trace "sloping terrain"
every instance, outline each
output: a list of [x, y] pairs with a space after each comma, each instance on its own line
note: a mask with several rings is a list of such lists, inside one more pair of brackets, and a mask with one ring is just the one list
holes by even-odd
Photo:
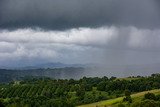
[[[118, 103], [122, 102], [122, 101], [124, 97], [120, 97], [118, 98], [112, 99], [98, 102], [90, 104], [82, 105], [77, 107], [115, 107]], [[160, 89], [155, 89], [157, 90], [153, 90], [141, 92], [133, 94], [131, 96], [133, 100], [134, 101], [135, 101], [139, 100], [143, 98], [144, 94], [148, 93], [148, 92], [156, 94], [160, 94]]]

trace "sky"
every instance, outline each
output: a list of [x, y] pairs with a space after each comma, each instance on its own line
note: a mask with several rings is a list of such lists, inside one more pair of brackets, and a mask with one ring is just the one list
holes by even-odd
[[0, 66], [25, 66], [51, 62], [60, 62], [70, 64], [82, 64], [93, 63], [100, 64], [108, 66], [116, 66], [141, 65], [145, 65], [160, 64], [160, 0], [0, 0]]

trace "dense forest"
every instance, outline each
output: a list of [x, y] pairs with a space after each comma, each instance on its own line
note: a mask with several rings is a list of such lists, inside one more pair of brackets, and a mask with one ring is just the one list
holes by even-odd
[[[160, 74], [152, 74], [151, 76], [145, 77], [138, 76], [138, 77], [119, 78], [113, 77], [109, 78], [105, 76], [101, 78], [97, 77], [82, 77], [84, 78], [78, 80], [72, 79], [53, 79], [45, 77], [28, 77], [23, 80], [17, 81], [13, 81], [9, 83], [2, 83], [0, 86], [0, 99], [1, 105], [3, 105], [7, 107], [73, 107], [79, 105], [91, 103], [103, 100], [111, 99], [126, 95], [126, 92], [131, 93], [135, 93], [145, 91], [147, 90], [158, 89], [160, 88]], [[126, 97], [125, 101], [130, 101], [129, 97]]]

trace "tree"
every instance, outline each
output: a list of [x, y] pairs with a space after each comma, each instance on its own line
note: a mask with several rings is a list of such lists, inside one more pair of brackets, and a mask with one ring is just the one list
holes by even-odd
[[130, 103], [132, 103], [132, 99], [131, 96], [128, 96], [124, 98], [123, 101], [125, 102], [126, 101]]
[[158, 95], [156, 95], [156, 100], [159, 101], [160, 101], [160, 94]]
[[124, 97], [123, 101], [129, 101], [127, 102], [132, 103], [132, 99], [130, 95], [131, 95], [131, 92], [129, 90], [125, 90], [125, 99]]
[[104, 91], [106, 87], [106, 83], [103, 81], [101, 82], [97, 85], [97, 90], [102, 91]]
[[131, 95], [131, 92], [129, 90], [125, 90], [125, 96], [127, 97]]
[[116, 79], [117, 78], [113, 76], [109, 79], [111, 80], [112, 80], [112, 81]]
[[5, 107], [3, 103], [2, 99], [0, 99], [0, 107]]
[[56, 90], [54, 94], [58, 97], [63, 96], [64, 95], [64, 91], [63, 87], [61, 87], [59, 86]]
[[145, 99], [156, 100], [156, 97], [154, 93], [149, 93], [148, 91], [148, 93], [144, 95], [144, 97]]
[[84, 99], [85, 91], [84, 87], [80, 86], [76, 91], [76, 95], [78, 96], [80, 100]]

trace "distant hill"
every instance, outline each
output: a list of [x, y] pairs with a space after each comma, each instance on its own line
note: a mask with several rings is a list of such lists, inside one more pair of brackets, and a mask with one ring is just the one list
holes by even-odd
[[90, 65], [88, 64], [68, 64], [57, 62], [47, 62], [49, 63], [44, 63], [32, 65], [24, 66], [21, 65], [17, 66], [18, 65], [14, 66], [15, 65], [1, 66], [0, 68], [3, 69], [22, 69], [20, 70], [25, 69], [32, 69], [47, 68], [57, 68], [72, 67], [84, 67]]
[[25, 67], [23, 68], [30, 68], [28, 69], [35, 68], [37, 69], [38, 68], [58, 68], [71, 67], [83, 67], [86, 65], [78, 64], [66, 64], [58, 62], [53, 63], [55, 62], [51, 62], [49, 63], [37, 64], [37, 65]]
[[84, 76], [89, 77], [97, 77], [108, 76], [108, 77], [112, 76], [119, 77], [138, 76], [138, 75], [142, 76], [146, 76], [150, 75], [154, 73], [160, 73], [160, 65], [159, 63], [155, 64], [139, 65], [105, 65], [91, 64], [67, 64], [56, 62], [57, 63], [52, 62], [51, 63], [37, 64], [38, 65], [19, 67], [0, 67], [0, 81], [6, 81], [15, 79], [26, 76], [45, 76], [55, 78], [67, 78], [65, 79], [71, 78], [78, 79], [84, 77]]
[[27, 76], [40, 77], [48, 77], [58, 79], [67, 79], [72, 78], [76, 79], [81, 77], [84, 76], [85, 70], [84, 68], [80, 67], [67, 67], [63, 68], [56, 68], [50, 69], [52, 68], [47, 68], [31, 69], [22, 69], [16, 70], [18, 69], [12, 70], [4, 69], [0, 69], [0, 82], [9, 82], [15, 80], [21, 80], [19, 79], [23, 78]]

